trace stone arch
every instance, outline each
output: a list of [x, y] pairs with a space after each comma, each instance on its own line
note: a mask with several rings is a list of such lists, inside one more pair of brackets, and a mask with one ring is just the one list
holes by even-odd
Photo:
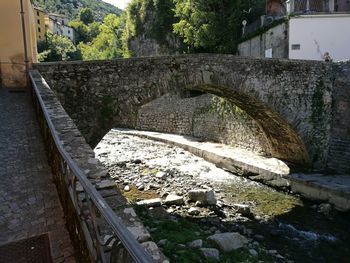
[[228, 99], [248, 114], [251, 118], [255, 120], [264, 133], [270, 148], [265, 150], [272, 156], [296, 164], [306, 166], [310, 164], [309, 156], [306, 148], [302, 140], [296, 132], [287, 121], [282, 118], [278, 113], [274, 111], [262, 102], [248, 95], [232, 89], [222, 86], [211, 85], [205, 84], [206, 85], [186, 86], [185, 89], [210, 93]]
[[186, 89], [193, 90], [197, 89], [230, 99], [257, 121], [269, 140], [272, 156], [302, 165], [312, 164], [313, 168], [321, 170], [325, 167], [328, 155], [332, 110], [333, 69], [331, 64], [311, 61], [296, 61], [257, 59], [215, 54], [194, 54], [177, 56], [124, 59], [107, 61], [73, 62], [36, 65], [54, 90], [65, 108], [91, 146], [95, 146], [112, 127], [135, 128], [135, 115], [139, 107], [167, 93]]

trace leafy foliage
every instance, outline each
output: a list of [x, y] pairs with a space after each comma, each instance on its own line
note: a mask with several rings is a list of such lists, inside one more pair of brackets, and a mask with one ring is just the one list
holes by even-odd
[[126, 45], [131, 39], [135, 37], [142, 36], [156, 40], [159, 44], [167, 44], [169, 36], [174, 36], [172, 28], [173, 23], [177, 22], [174, 11], [175, 6], [173, 0], [132, 0], [129, 4], [124, 14], [125, 24], [124, 38], [123, 39]]
[[89, 8], [84, 8], [80, 9], [78, 16], [79, 14], [79, 20], [85, 24], [86, 25], [88, 25], [94, 22], [94, 18], [92, 10]]
[[238, 0], [232, 1], [202, 0], [174, 0], [175, 4], [175, 15], [179, 18], [179, 22], [174, 24], [174, 31], [184, 38], [185, 43], [190, 47], [192, 52], [205, 52], [228, 53], [235, 53], [237, 44], [241, 34], [241, 22], [244, 20], [253, 21], [258, 15], [262, 14], [265, 1], [261, 0]]
[[111, 59], [114, 58], [121, 57], [123, 53], [122, 48], [121, 37], [122, 31], [121, 20], [117, 15], [111, 14], [105, 18], [103, 23], [99, 29], [99, 33], [96, 38], [95, 37], [90, 44], [80, 43], [78, 47], [81, 51], [83, 59], [86, 60]]
[[63, 61], [68, 60], [79, 59], [79, 54], [76, 48], [69, 38], [62, 36], [56, 35], [49, 32], [46, 35], [46, 40], [38, 43], [39, 60], [40, 62]]
[[117, 15], [121, 13], [121, 10], [114, 6], [110, 4], [106, 3], [101, 0], [34, 0], [35, 5], [40, 7], [50, 12], [56, 13], [63, 14], [67, 16], [71, 19], [75, 18], [81, 8], [85, 8], [87, 7], [91, 9], [94, 17], [96, 21], [103, 21], [104, 17], [111, 13]]
[[99, 22], [95, 22], [91, 9], [87, 8], [84, 8], [79, 11], [78, 18], [74, 20], [72, 20], [69, 24], [69, 26], [73, 28], [75, 32], [75, 37], [76, 43], [81, 43], [79, 42], [87, 43], [92, 41], [98, 35], [100, 31], [99, 30], [100, 24]]

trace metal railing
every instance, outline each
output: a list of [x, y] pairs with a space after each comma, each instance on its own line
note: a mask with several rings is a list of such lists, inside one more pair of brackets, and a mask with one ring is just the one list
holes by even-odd
[[[99, 192], [95, 188], [81, 169], [64, 148], [42, 98], [38, 87], [31, 71], [29, 74], [32, 86], [32, 91], [40, 106], [41, 110], [46, 122], [47, 128], [55, 144], [50, 146], [50, 150], [55, 147], [62, 159], [60, 160], [55, 159], [51, 164], [61, 168], [59, 183], [61, 186], [66, 187], [79, 219], [81, 220], [83, 231], [92, 262], [120, 262], [120, 257], [123, 257], [122, 262], [128, 262], [147, 263], [154, 262], [144, 248], [140, 245], [106, 202]], [[112, 239], [116, 239], [113, 245], [107, 248]], [[108, 236], [108, 240], [103, 240], [103, 235]], [[110, 230], [112, 235], [106, 235]], [[53, 155], [49, 151], [48, 155]]]

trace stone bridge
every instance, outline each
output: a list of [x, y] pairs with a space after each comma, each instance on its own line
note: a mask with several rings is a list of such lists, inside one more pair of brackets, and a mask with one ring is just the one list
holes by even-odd
[[122, 127], [135, 128], [137, 116], [140, 107], [168, 93], [179, 93], [189, 90], [214, 94], [229, 100], [246, 112], [250, 117], [254, 119], [263, 132], [268, 143], [265, 150], [270, 155], [305, 167], [309, 166], [316, 170], [329, 170], [340, 173], [350, 173], [350, 63], [327, 63], [311, 61], [294, 61], [267, 59], [254, 59], [228, 55], [198, 54], [161, 57], [122, 59], [103, 61], [48, 63], [35, 65], [47, 82], [55, 92], [65, 109], [72, 118], [88, 142], [94, 147], [112, 127]]

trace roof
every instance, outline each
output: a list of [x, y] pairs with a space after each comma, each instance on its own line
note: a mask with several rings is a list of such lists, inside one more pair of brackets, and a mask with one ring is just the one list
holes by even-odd
[[54, 16], [58, 17], [67, 18], [68, 20], [68, 17], [64, 15], [60, 14], [53, 13], [49, 13], [49, 16]]

